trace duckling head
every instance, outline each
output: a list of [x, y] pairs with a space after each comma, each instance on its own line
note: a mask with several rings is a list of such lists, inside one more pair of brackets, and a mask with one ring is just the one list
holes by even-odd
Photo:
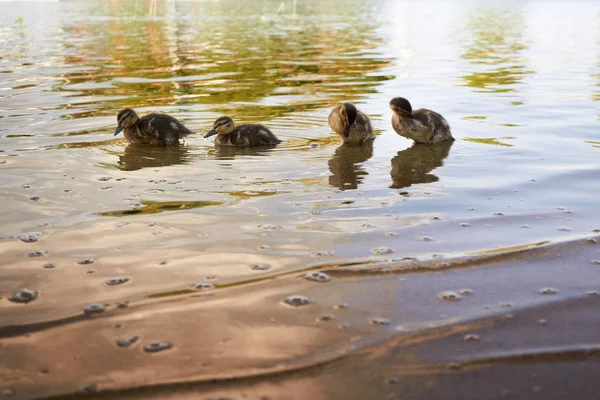
[[390, 101], [390, 107], [393, 111], [395, 113], [402, 116], [408, 116], [408, 117], [412, 116], [412, 108], [410, 102], [406, 99], [401, 97], [397, 97]]
[[210, 137], [216, 134], [226, 135], [231, 133], [234, 129], [234, 122], [230, 117], [226, 116], [219, 117], [214, 123], [213, 128], [203, 137], [206, 138]]
[[135, 111], [129, 108], [126, 108], [119, 112], [117, 119], [118, 123], [114, 136], [118, 135], [123, 129], [132, 126], [138, 122], [139, 118]]
[[350, 127], [355, 121], [357, 117], [357, 109], [353, 104], [349, 103], [342, 103], [339, 113], [342, 124], [344, 128], [344, 137], [348, 137], [350, 133]]

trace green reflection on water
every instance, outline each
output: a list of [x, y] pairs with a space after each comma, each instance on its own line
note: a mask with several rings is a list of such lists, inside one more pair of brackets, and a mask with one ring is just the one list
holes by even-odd
[[[463, 140], [470, 142], [482, 144], [496, 145], [498, 146], [511, 147], [514, 145], [507, 143], [505, 143], [500, 141], [496, 138], [463, 138]], [[514, 139], [514, 137], [505, 137], [501, 139]]]
[[467, 59], [473, 66], [480, 66], [477, 70], [462, 77], [466, 85], [477, 90], [499, 93], [506, 92], [515, 92], [519, 91], [517, 84], [521, 83], [524, 77], [533, 72], [525, 67], [522, 52], [528, 48], [523, 41], [523, 33], [526, 28], [522, 12], [505, 9], [501, 9], [492, 6], [484, 9], [477, 9], [470, 15], [467, 28], [472, 36], [461, 58]]
[[224, 1], [220, 2], [158, 2], [156, 13], [160, 18], [149, 18], [150, 8], [141, 4], [114, 2], [90, 5], [92, 15], [102, 15], [107, 18], [64, 22], [66, 63], [85, 66], [63, 75], [67, 83], [56, 87], [60, 91], [75, 91], [77, 96], [110, 97], [115, 98], [91, 112], [85, 110], [85, 116], [110, 114], [123, 107], [149, 107], [159, 105], [204, 105], [207, 110], [219, 113], [234, 113], [242, 107], [245, 122], [264, 121], [295, 112], [329, 106], [343, 100], [352, 100], [374, 92], [376, 87], [395, 76], [381, 73], [381, 69], [390, 65], [391, 60], [378, 53], [383, 41], [376, 33], [377, 26], [363, 18], [357, 21], [369, 6], [355, 0], [341, 13], [330, 4], [309, 1], [299, 4], [295, 14], [278, 14], [273, 4], [258, 1], [242, 2]]
[[139, 201], [143, 206], [126, 210], [110, 211], [97, 213], [101, 216], [120, 217], [129, 215], [142, 214], [154, 214], [166, 211], [184, 210], [203, 207], [223, 205], [223, 202], [205, 201], [170, 201], [164, 202], [144, 201]]

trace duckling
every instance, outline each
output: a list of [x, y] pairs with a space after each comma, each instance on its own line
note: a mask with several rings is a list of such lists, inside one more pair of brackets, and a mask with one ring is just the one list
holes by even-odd
[[355, 145], [361, 145], [366, 142], [375, 138], [369, 118], [365, 114], [360, 111], [351, 103], [342, 103], [334, 108], [329, 115], [328, 122], [332, 130], [338, 134], [343, 139], [344, 143]]
[[448, 140], [453, 141], [454, 139], [451, 134], [449, 125], [443, 116], [431, 110], [425, 109], [419, 109], [413, 112], [409, 101], [402, 97], [398, 97], [390, 100], [390, 107], [393, 111], [392, 124], [393, 128], [399, 135], [413, 140], [417, 143], [428, 144], [432, 144]]
[[143, 143], [158, 144], [165, 146], [177, 142], [182, 138], [193, 133], [175, 118], [165, 114], [152, 113], [139, 118], [135, 111], [129, 108], [126, 108], [119, 112], [117, 119], [118, 123], [114, 136], [119, 134], [123, 129], [125, 138], [131, 143]]
[[267, 128], [262, 125], [256, 124], [247, 124], [236, 126], [231, 118], [227, 116], [221, 116], [214, 122], [213, 127], [204, 137], [205, 138], [218, 134], [217, 138], [215, 139], [214, 144], [220, 146], [243, 147], [251, 147], [258, 146], [275, 145], [282, 142]]

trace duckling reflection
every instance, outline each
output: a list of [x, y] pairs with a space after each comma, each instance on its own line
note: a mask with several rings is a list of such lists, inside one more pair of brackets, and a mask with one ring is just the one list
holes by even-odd
[[119, 112], [117, 119], [118, 125], [113, 136], [117, 135], [124, 130], [124, 135], [128, 142], [133, 143], [137, 143], [158, 144], [164, 146], [179, 142], [180, 139], [193, 133], [176, 119], [166, 114], [152, 113], [144, 116], [140, 118], [134, 110], [129, 108], [125, 108]]
[[167, 148], [163, 148], [146, 144], [132, 143], [127, 146], [123, 155], [119, 156], [118, 168], [122, 170], [129, 171], [139, 170], [143, 168], [153, 168], [186, 163], [190, 157], [189, 153], [185, 146], [178, 143]]
[[328, 118], [328, 122], [332, 130], [340, 136], [345, 143], [353, 145], [361, 145], [370, 142], [375, 138], [369, 118], [364, 113], [359, 110], [351, 103], [343, 103], [333, 108]]
[[353, 146], [345, 143], [338, 147], [332, 157], [328, 162], [329, 168], [332, 174], [329, 178], [329, 184], [343, 190], [351, 189], [355, 189], [363, 182], [363, 178], [369, 173], [360, 164], [370, 159], [373, 154], [373, 140], [364, 143], [362, 146]]
[[451, 141], [446, 141], [432, 145], [415, 144], [410, 148], [398, 152], [396, 156], [391, 161], [392, 167], [390, 172], [392, 180], [391, 188], [399, 189], [400, 188], [408, 187], [414, 184], [435, 182], [439, 180], [437, 176], [429, 173], [433, 170], [443, 165], [443, 161], [448, 155], [453, 142]]
[[267, 154], [272, 149], [276, 147], [275, 145], [265, 145], [258, 147], [242, 147], [220, 146], [215, 146], [214, 150], [215, 152], [215, 157], [218, 159], [233, 159], [237, 156], [263, 156]]

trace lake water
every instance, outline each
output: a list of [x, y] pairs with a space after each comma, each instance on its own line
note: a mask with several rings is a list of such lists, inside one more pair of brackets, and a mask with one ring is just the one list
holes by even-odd
[[[0, 2], [0, 398], [66, 398], [78, 392], [115, 398], [348, 399], [428, 398], [460, 399], [597, 397], [600, 266], [600, 174], [600, 2], [327, 0], [217, 1]], [[128, 106], [140, 113], [169, 112], [198, 134], [171, 148], [135, 146], [114, 135], [117, 112]], [[393, 132], [388, 101], [397, 96], [407, 97], [415, 108], [430, 108], [446, 116], [456, 141], [451, 144], [417, 146]], [[220, 115], [230, 115], [238, 123], [263, 123], [285, 142], [273, 149], [217, 149], [203, 136]], [[349, 100], [370, 117], [377, 136], [372, 146], [354, 148], [342, 145], [326, 123], [331, 107]], [[11, 301], [14, 293], [25, 288], [37, 291], [37, 297], [27, 304]], [[304, 278], [315, 271], [325, 272], [324, 283]]]

